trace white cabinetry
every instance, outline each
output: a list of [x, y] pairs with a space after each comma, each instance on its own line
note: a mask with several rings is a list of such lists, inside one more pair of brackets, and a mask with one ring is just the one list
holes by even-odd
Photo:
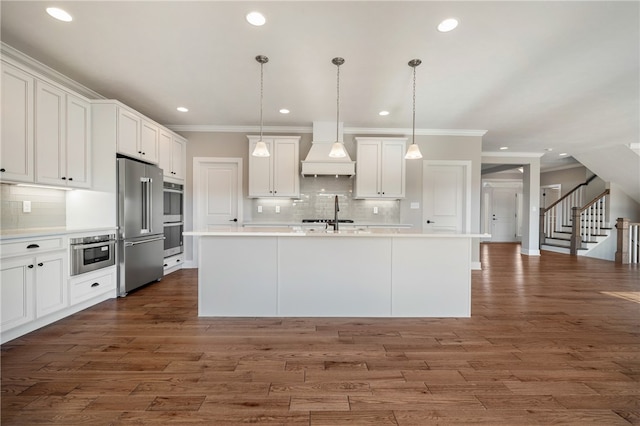
[[145, 119], [141, 115], [122, 107], [118, 107], [117, 120], [117, 152], [133, 158], [137, 158], [152, 163], [158, 163], [158, 151], [159, 129], [157, 125]]
[[91, 187], [90, 148], [90, 103], [59, 88], [41, 81], [36, 81], [35, 139], [36, 167], [36, 182], [45, 184], [60, 185], [83, 188]]
[[356, 138], [357, 149], [355, 193], [354, 198], [387, 198], [396, 199], [405, 197], [405, 153], [406, 139], [402, 138]]
[[91, 185], [90, 134], [90, 105], [89, 101], [73, 94], [52, 83], [36, 77], [10, 64], [2, 62], [2, 115], [1, 124], [2, 130], [1, 179], [13, 182], [34, 182], [59, 186], [70, 186], [88, 189]]
[[184, 173], [186, 156], [186, 141], [167, 131], [161, 130], [159, 137], [159, 166], [164, 170], [164, 176], [170, 180], [182, 181], [185, 177]]
[[67, 272], [67, 264], [68, 252], [63, 247], [63, 238], [58, 238], [40, 240], [26, 240], [2, 244], [1, 291], [1, 329], [3, 334], [8, 330], [61, 310], [68, 306]]
[[33, 110], [34, 100], [34, 77], [27, 73], [9, 64], [2, 62], [1, 89], [1, 105], [0, 124], [1, 130], [0, 179], [9, 181], [26, 182], [34, 182], [34, 143], [33, 134], [34, 114]]
[[249, 140], [249, 197], [271, 197], [294, 198], [299, 197], [300, 193], [299, 186], [299, 169], [300, 165], [299, 156], [299, 136], [282, 136], [262, 137], [271, 155], [267, 157], [255, 157], [251, 155], [259, 138], [258, 136], [248, 136]]

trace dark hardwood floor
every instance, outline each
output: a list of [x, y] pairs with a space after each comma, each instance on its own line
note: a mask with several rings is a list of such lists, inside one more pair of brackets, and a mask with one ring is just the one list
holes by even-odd
[[472, 318], [369, 319], [321, 318], [197, 318], [196, 270], [182, 270], [125, 298], [108, 301], [1, 346], [1, 425], [72, 424], [120, 425], [131, 424], [200, 424], [207, 425], [264, 424], [335, 425], [524, 424], [617, 425], [640, 424], [640, 304], [633, 300], [640, 292], [639, 267], [546, 252], [540, 257], [521, 256], [516, 244], [484, 244], [481, 248], [483, 271], [473, 271]]

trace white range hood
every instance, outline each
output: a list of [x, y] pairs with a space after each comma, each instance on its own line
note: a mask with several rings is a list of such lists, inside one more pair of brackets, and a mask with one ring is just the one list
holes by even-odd
[[[355, 161], [352, 161], [347, 152], [347, 157], [337, 158], [329, 157], [329, 153], [336, 137], [336, 122], [313, 122], [313, 136], [311, 148], [305, 160], [302, 161], [302, 175], [346, 175], [351, 176], [355, 175]], [[343, 142], [343, 123], [339, 123], [338, 132], [338, 141]]]

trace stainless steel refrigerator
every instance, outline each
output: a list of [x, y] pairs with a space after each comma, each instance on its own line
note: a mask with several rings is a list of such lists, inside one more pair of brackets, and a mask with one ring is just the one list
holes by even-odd
[[163, 222], [163, 170], [155, 166], [124, 158], [117, 158], [118, 191], [118, 239], [117, 243], [118, 261], [118, 287], [120, 296], [124, 296], [129, 292], [141, 286], [163, 278], [164, 245]]

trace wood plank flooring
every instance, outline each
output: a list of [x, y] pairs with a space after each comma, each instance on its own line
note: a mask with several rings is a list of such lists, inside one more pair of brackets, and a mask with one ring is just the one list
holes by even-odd
[[473, 272], [472, 318], [440, 318], [400, 319], [340, 318], [197, 318], [197, 271], [181, 270], [122, 299], [108, 301], [1, 346], [1, 425], [72, 424], [94, 425], [167, 424], [231, 425], [253, 423], [268, 425], [411, 425], [454, 424], [527, 425], [531, 424], [602, 425], [640, 424], [640, 303], [611, 293], [639, 294], [640, 274], [638, 267], [547, 252], [540, 257], [521, 256], [517, 244], [482, 244], [481, 251], [483, 270]]

